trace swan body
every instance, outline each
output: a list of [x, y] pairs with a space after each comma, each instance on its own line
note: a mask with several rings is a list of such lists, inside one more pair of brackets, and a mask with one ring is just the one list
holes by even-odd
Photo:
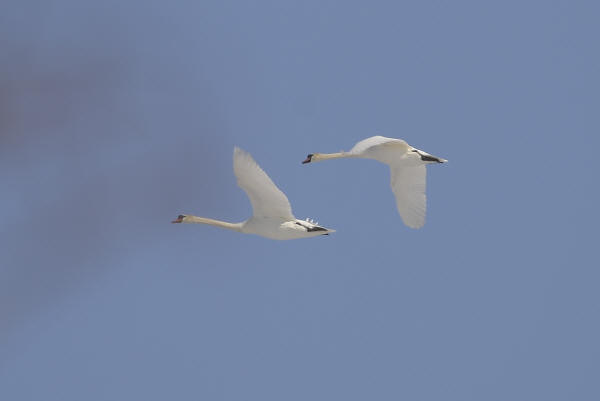
[[448, 161], [437, 157], [408, 145], [404, 140], [379, 136], [374, 136], [358, 142], [349, 152], [328, 153], [316, 153], [308, 155], [303, 164], [330, 159], [345, 158], [364, 158], [376, 160], [389, 165], [391, 173], [391, 187], [396, 199], [397, 209], [404, 223], [411, 228], [420, 228], [425, 224], [426, 204], [426, 165], [433, 163], [444, 163]]
[[171, 223], [197, 223], [211, 225], [243, 233], [259, 235], [270, 239], [283, 240], [306, 238], [321, 235], [327, 235], [335, 230], [322, 227], [311, 220], [299, 220], [293, 216], [290, 203], [285, 195], [273, 182], [254, 160], [250, 154], [235, 146], [233, 158], [234, 172], [237, 178], [237, 183], [247, 194], [253, 209], [253, 216], [247, 220], [239, 223], [231, 223], [218, 220], [190, 215], [180, 215]]

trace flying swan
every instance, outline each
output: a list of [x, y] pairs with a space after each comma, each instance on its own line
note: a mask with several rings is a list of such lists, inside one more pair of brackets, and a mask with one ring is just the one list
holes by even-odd
[[259, 167], [250, 154], [235, 146], [233, 157], [233, 166], [238, 185], [245, 191], [252, 205], [253, 211], [253, 216], [244, 222], [232, 223], [190, 215], [180, 215], [171, 223], [196, 223], [207, 224], [249, 234], [254, 234], [277, 240], [286, 240], [312, 237], [320, 235], [327, 235], [335, 230], [322, 227], [310, 219], [302, 220], [296, 219], [293, 215], [289, 201], [286, 196], [273, 182], [263, 170]]
[[319, 153], [309, 154], [302, 164], [318, 161], [339, 158], [364, 158], [373, 159], [389, 165], [391, 172], [391, 187], [396, 199], [397, 209], [404, 223], [411, 228], [420, 228], [425, 224], [426, 204], [426, 164], [433, 163], [444, 163], [448, 161], [431, 155], [407, 144], [404, 140], [379, 136], [374, 136], [358, 142], [349, 152], [329, 153], [331, 154]]

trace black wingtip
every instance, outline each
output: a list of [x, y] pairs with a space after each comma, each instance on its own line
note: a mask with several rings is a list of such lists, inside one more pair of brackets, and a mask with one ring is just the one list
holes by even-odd
[[442, 163], [442, 162], [439, 158], [432, 156], [421, 154], [420, 153], [421, 159], [422, 161], [426, 161], [433, 162]]

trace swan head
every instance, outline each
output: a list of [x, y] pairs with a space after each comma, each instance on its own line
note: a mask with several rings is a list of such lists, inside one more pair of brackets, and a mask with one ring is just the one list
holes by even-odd
[[313, 157], [316, 155], [314, 154], [308, 154], [306, 159], [303, 162], [302, 160], [302, 164], [306, 164], [311, 162]]
[[185, 215], [180, 215], [176, 218], [178, 219], [173, 220], [172, 223], [180, 223], [184, 222], [184, 220], [188, 217]]

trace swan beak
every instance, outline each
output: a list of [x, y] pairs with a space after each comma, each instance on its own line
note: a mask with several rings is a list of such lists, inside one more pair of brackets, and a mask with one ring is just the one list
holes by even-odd
[[306, 156], [308, 157], [303, 161], [302, 160], [302, 164], [306, 164], [310, 162], [311, 162], [313, 155], [314, 154], [310, 154]]
[[184, 217], [180, 216], [178, 218], [170, 222], [173, 223], [182, 223], [183, 219], [183, 218]]

